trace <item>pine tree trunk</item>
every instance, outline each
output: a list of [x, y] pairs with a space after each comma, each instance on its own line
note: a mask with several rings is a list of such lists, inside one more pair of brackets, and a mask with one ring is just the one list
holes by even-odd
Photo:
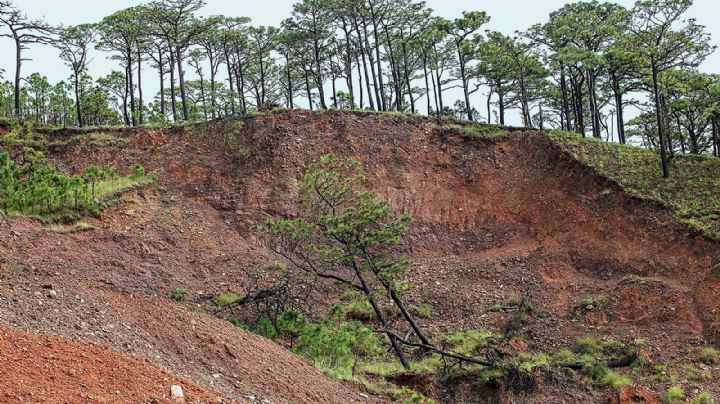
[[128, 111], [128, 106], [129, 86], [127, 74], [126, 73], [124, 77], [125, 79], [125, 84], [123, 98], [123, 113], [126, 127], [131, 125], [130, 117]]
[[294, 109], [292, 79], [290, 67], [290, 59], [288, 55], [286, 58], [286, 75], [287, 85], [288, 97], [287, 101], [288, 109]]
[[660, 151], [661, 165], [664, 179], [669, 177], [669, 172], [667, 154], [665, 147], [665, 132], [661, 106], [658, 78], [658, 74], [659, 74], [657, 66], [654, 60], [652, 60], [652, 75], [653, 81], [654, 101], [655, 105], [658, 134], [660, 145]]
[[382, 111], [387, 111], [387, 107], [385, 97], [383, 76], [380, 49], [380, 45], [378, 28], [375, 11], [370, 2], [371, 7], [370, 8], [372, 20], [373, 28], [373, 34], [375, 42], [374, 45], [376, 62], [377, 64], [378, 86], [378, 92], [380, 96], [380, 100], [379, 105]]
[[128, 57], [127, 63], [126, 72], [128, 84], [128, 88], [130, 97], [130, 104], [131, 122], [132, 126], [137, 126], [136, 114], [135, 99], [133, 78], [132, 69], [132, 60]]
[[81, 107], [80, 93], [79, 84], [79, 77], [78, 72], [75, 73], [74, 88], [75, 92], [76, 104], [78, 124], [80, 128], [84, 127], [84, 125]]
[[224, 48], [225, 61], [226, 63], [228, 76], [229, 86], [229, 96], [230, 98], [229, 102], [231, 110], [231, 114], [234, 115], [236, 110], [235, 103], [234, 89], [233, 74], [233, 70], [231, 62], [229, 57], [229, 53], [226, 46]]
[[184, 72], [182, 66], [182, 52], [180, 48], [177, 48], [176, 51], [177, 51], [176, 58], [178, 73], [178, 78], [180, 89], [181, 95], [181, 99], [183, 115], [183, 119], [187, 121], [189, 119], [189, 115], [187, 102], [187, 98], [184, 80]]
[[566, 78], [565, 73], [565, 68], [562, 64], [560, 67], [561, 71], [561, 80], [560, 80], [562, 96], [563, 101], [562, 108], [564, 116], [564, 121], [561, 122], [562, 129], [570, 131], [572, 127], [571, 118], [568, 97], [568, 91]]
[[360, 110], [364, 109], [364, 97], [363, 82], [361, 66], [360, 60], [357, 50], [355, 53], [356, 65], [357, 65], [358, 81], [359, 103], [359, 108]]
[[500, 125], [504, 126], [505, 124], [505, 104], [504, 97], [505, 95], [501, 85], [499, 83], [498, 85], [498, 95], [499, 99], [498, 103], [499, 111], [499, 117]]
[[22, 118], [22, 111], [20, 101], [20, 90], [21, 78], [22, 56], [22, 45], [19, 38], [15, 37], [16, 47], [16, 66], [14, 88], [14, 99], [15, 113], [18, 118]]
[[159, 50], [158, 53], [159, 68], [160, 88], [160, 109], [161, 113], [164, 117], [166, 116], [165, 101], [164, 74], [165, 76], [163, 61], [163, 56], [162, 50]]
[[138, 70], [137, 74], [138, 84], [138, 93], [139, 97], [138, 104], [138, 112], [139, 122], [141, 126], [144, 122], [143, 111], [143, 103], [142, 80], [142, 62], [141, 51], [138, 46], [137, 53], [138, 60], [137, 65]]
[[173, 119], [176, 123], [178, 120], [177, 107], [177, 103], [175, 95], [176, 95], [175, 78], [175, 54], [171, 47], [170, 50], [170, 86], [171, 90], [170, 92], [171, 104]]
[[219, 66], [215, 60], [213, 56], [211, 56], [210, 61], [210, 83], [211, 87], [210, 92], [211, 116], [213, 120], [217, 118], [216, 95], [216, 79], [217, 69], [215, 66]]
[[427, 62], [427, 58], [424, 51], [423, 52], [423, 70], [425, 86], [426, 94], [427, 111], [427, 115], [430, 116], [432, 113], [431, 108], [430, 89], [429, 84]]
[[623, 106], [622, 93], [617, 87], [618, 86], [613, 85], [613, 90], [615, 99], [616, 109], [616, 116], [618, 135], [619, 141], [622, 145], [626, 143], [625, 133], [624, 116]]
[[343, 25], [342, 29], [345, 36], [345, 42], [346, 52], [345, 59], [345, 66], [346, 84], [348, 88], [350, 100], [350, 109], [353, 110], [355, 109], [355, 96], [352, 73], [352, 49], [350, 39], [350, 30], [347, 25], [347, 22], [343, 18]]
[[720, 157], [720, 144], [718, 140], [718, 133], [719, 127], [717, 119], [713, 119], [712, 122], [712, 132], [713, 140], [714, 154], [716, 157]]
[[466, 67], [465, 62], [466, 64], [465, 58], [461, 49], [461, 44], [458, 42], [456, 42], [456, 46], [458, 50], [458, 55], [460, 66], [460, 73], [464, 97], [466, 111], [468, 120], [473, 122], [472, 109], [470, 104], [469, 91], [468, 87], [469, 85], [469, 80], [467, 77]]
[[313, 103], [311, 90], [309, 76], [307, 69], [304, 69], [304, 73], [306, 88], [307, 95], [309, 106], [310, 111], [313, 111]]
[[[382, 325], [384, 330], [390, 332], [390, 325], [388, 321], [376, 301], [373, 293], [364, 277], [363, 273], [357, 267], [353, 262], [356, 277], [357, 277], [362, 287], [364, 293], [375, 313], [378, 320]], [[405, 369], [410, 369], [410, 366], [396, 337], [392, 334], [388, 334], [392, 347], [401, 363]]]

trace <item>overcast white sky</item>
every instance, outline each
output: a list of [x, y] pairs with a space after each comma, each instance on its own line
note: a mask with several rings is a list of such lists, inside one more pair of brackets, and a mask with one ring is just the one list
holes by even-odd
[[[524, 30], [535, 23], [546, 21], [550, 12], [569, 2], [561, 0], [506, 0], [502, 1], [474, 0], [427, 0], [426, 3], [435, 10], [436, 14], [448, 18], [454, 18], [465, 10], [485, 10], [491, 18], [488, 28], [510, 34], [518, 30]], [[138, 0], [15, 0], [16, 4], [33, 17], [45, 17], [50, 23], [68, 25], [96, 22], [117, 10], [147, 2]], [[294, 0], [206, 0], [207, 4], [200, 14], [207, 15], [245, 16], [252, 18], [256, 25], [276, 25], [289, 16]], [[47, 46], [36, 45], [25, 54], [33, 60], [24, 63], [23, 76], [38, 71], [45, 75], [52, 83], [65, 79], [69, 76], [69, 70], [58, 58], [57, 50]], [[716, 0], [696, 0], [688, 16], [695, 18], [712, 34], [714, 44], [720, 43], [720, 25], [717, 21], [717, 17], [720, 13], [720, 2]], [[4, 78], [12, 77], [14, 70], [14, 44], [9, 38], [0, 38], [0, 50], [6, 57], [0, 59], [0, 68], [5, 70]], [[90, 67], [90, 74], [95, 77], [107, 74], [114, 68], [115, 63], [106, 59], [107, 55], [95, 52]], [[701, 68], [709, 73], [720, 73], [720, 50], [709, 58]], [[633, 6], [634, 0], [618, 0], [617, 2], [629, 8]], [[149, 77], [145, 81], [148, 85], [147, 91], [157, 91]], [[146, 74], [152, 74], [149, 70]]]

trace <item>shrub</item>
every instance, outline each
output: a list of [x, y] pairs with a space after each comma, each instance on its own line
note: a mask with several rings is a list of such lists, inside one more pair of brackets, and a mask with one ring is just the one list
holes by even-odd
[[583, 354], [593, 354], [599, 352], [601, 348], [595, 339], [591, 337], [584, 337], [576, 340], [576, 347], [579, 352]]
[[673, 386], [668, 388], [664, 395], [664, 399], [669, 403], [673, 404], [676, 403], [681, 403], [685, 401], [685, 393], [682, 387], [678, 386]]
[[174, 288], [169, 294], [169, 298], [173, 300], [180, 301], [184, 300], [185, 297], [189, 289], [185, 288]]
[[685, 365], [683, 368], [685, 375], [686, 380], [699, 381], [705, 380], [711, 378], [711, 374], [709, 372], [705, 372], [698, 368], [694, 366], [690, 365]]
[[239, 145], [238, 146], [237, 151], [235, 154], [234, 158], [237, 163], [242, 163], [250, 154], [250, 150], [245, 146], [241, 144]]
[[144, 168], [141, 164], [137, 163], [132, 166], [130, 170], [130, 174], [131, 178], [137, 178], [145, 176], [145, 172], [146, 173]]
[[300, 312], [293, 310], [286, 311], [278, 317], [277, 324], [273, 324], [267, 317], [262, 317], [252, 332], [270, 339], [289, 339], [292, 351], [310, 361], [331, 377], [339, 379], [346, 379], [352, 376], [354, 366], [362, 357], [371, 357], [376, 358], [384, 354], [379, 338], [372, 329], [365, 326], [359, 321], [345, 321], [346, 312], [341, 305], [332, 307], [327, 317], [318, 323], [311, 322]]
[[346, 306], [345, 311], [347, 318], [353, 320], [368, 320], [372, 319], [375, 314], [370, 302], [366, 299], [363, 298], [350, 303]]
[[618, 390], [625, 386], [632, 384], [632, 380], [626, 376], [618, 372], [611, 370], [607, 370], [604, 375], [601, 379], [601, 382], [606, 385], [611, 386], [613, 389]]
[[473, 355], [483, 348], [485, 348], [493, 341], [494, 335], [488, 331], [476, 330], [466, 330], [455, 332], [446, 336], [441, 337], [440, 341], [451, 346], [453, 351], [467, 355]]
[[228, 319], [229, 322], [234, 326], [240, 329], [248, 331], [249, 329], [249, 327], [241, 322], [240, 320], [233, 316], [230, 316]]
[[266, 338], [274, 340], [277, 338], [278, 334], [277, 330], [275, 326], [269, 318], [265, 316], [260, 318], [256, 327], [253, 331], [255, 333]]
[[225, 307], [230, 305], [234, 303], [242, 297], [233, 292], [224, 293], [219, 295], [215, 297], [214, 302], [218, 307]]
[[430, 304], [424, 303], [417, 307], [415, 311], [416, 311], [418, 317], [427, 319], [431, 317], [433, 313], [433, 308]]
[[281, 334], [288, 335], [291, 339], [291, 347], [293, 344], [294, 339], [301, 335], [307, 326], [308, 322], [307, 318], [299, 312], [295, 310], [286, 310], [278, 319], [278, 328]]
[[713, 404], [713, 400], [711, 396], [706, 392], [702, 392], [702, 393], [698, 395], [692, 399], [692, 404]]
[[708, 365], [712, 365], [720, 363], [720, 351], [714, 348], [710, 347], [704, 347], [699, 350], [698, 355], [698, 361]]

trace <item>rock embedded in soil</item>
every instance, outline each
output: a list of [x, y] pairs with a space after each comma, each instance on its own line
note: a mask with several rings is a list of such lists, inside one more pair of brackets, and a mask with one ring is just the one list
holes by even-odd
[[179, 385], [172, 385], [170, 389], [171, 394], [171, 398], [175, 400], [179, 400], [184, 399], [184, 393], [182, 387]]

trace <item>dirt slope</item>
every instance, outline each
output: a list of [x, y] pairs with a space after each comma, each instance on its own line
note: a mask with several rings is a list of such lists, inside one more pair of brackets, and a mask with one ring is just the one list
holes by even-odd
[[[116, 292], [112, 281], [97, 272], [99, 286], [81, 276], [74, 276], [74, 269], [52, 263], [33, 260], [28, 267], [10, 266], [5, 269], [0, 287], [0, 322], [6, 326], [28, 330], [40, 334], [53, 334], [110, 346], [129, 355], [147, 360], [192, 380], [207, 389], [215, 390], [240, 401], [268, 400], [278, 403], [305, 402], [355, 402], [364, 398], [354, 388], [330, 381], [311, 365], [271, 342], [236, 328], [226, 322], [171, 302], [163, 295], [154, 297], [137, 295], [131, 292]], [[118, 277], [137, 278], [136, 282], [142, 283], [142, 278], [136, 274], [114, 274]], [[36, 223], [25, 223], [36, 232], [45, 232]], [[81, 270], [93, 271], [91, 266], [72, 267]], [[76, 259], [87, 259], [86, 255], [79, 253]], [[35, 243], [36, 247], [44, 247], [42, 243]], [[102, 256], [92, 256], [104, 262]], [[31, 233], [26, 227], [22, 233]], [[53, 272], [39, 268], [52, 268]], [[114, 270], [108, 265], [108, 272]]]
[[[665, 210], [633, 199], [561, 151], [544, 134], [520, 132], [495, 142], [469, 139], [457, 133], [440, 134], [428, 119], [328, 112], [289, 111], [248, 119], [242, 127], [232, 120], [202, 127], [165, 130], [124, 130], [110, 133], [128, 139], [127, 144], [102, 145], [86, 140], [65, 142], [73, 133], [53, 132], [51, 158], [68, 171], [81, 170], [89, 164], [113, 165], [121, 171], [138, 160], [158, 179], [158, 185], [125, 195], [124, 202], [104, 212], [91, 232], [68, 235], [50, 234], [38, 224], [24, 219], [0, 220], [0, 324], [101, 343], [155, 363], [236, 399], [251, 395], [281, 402], [349, 402], [366, 399], [353, 387], [330, 382], [309, 365], [268, 342], [235, 329], [209, 314], [195, 312], [208, 309], [207, 296], [230, 290], [246, 292], [269, 258], [251, 228], [271, 216], [288, 216], [297, 212], [295, 185], [309, 162], [330, 151], [362, 161], [371, 186], [390, 199], [394, 207], [412, 213], [416, 221], [404, 247], [416, 262], [406, 279], [415, 286], [409, 296], [412, 304], [431, 303], [434, 314], [422, 323], [438, 333], [459, 327], [498, 330], [508, 321], [508, 314], [489, 309], [526, 293], [541, 312], [529, 319], [525, 332], [539, 350], [551, 351], [568, 346], [585, 335], [624, 340], [647, 339], [654, 363], [671, 363], [671, 371], [680, 372], [691, 359], [686, 348], [720, 343], [720, 247], [676, 224]], [[604, 401], [610, 392], [595, 393], [575, 384], [544, 395], [545, 400], [572, 396], [574, 401]], [[189, 287], [188, 301], [180, 305], [165, 298], [172, 288]], [[720, 399], [720, 386], [700, 381], [701, 386]], [[227, 135], [236, 135], [247, 152], [240, 154]], [[56, 299], [47, 298], [48, 287], [60, 291]], [[720, 377], [720, 369], [711, 369], [712, 377]]]
[[105, 347], [65, 340], [57, 337], [41, 337], [0, 327], [0, 401], [4, 403], [37, 402], [53, 403], [142, 402], [170, 403], [175, 401], [171, 395], [171, 385], [181, 385], [185, 399], [187, 403], [207, 403], [230, 402], [216, 393], [209, 392], [189, 381], [182, 379], [146, 362], [128, 358]]

